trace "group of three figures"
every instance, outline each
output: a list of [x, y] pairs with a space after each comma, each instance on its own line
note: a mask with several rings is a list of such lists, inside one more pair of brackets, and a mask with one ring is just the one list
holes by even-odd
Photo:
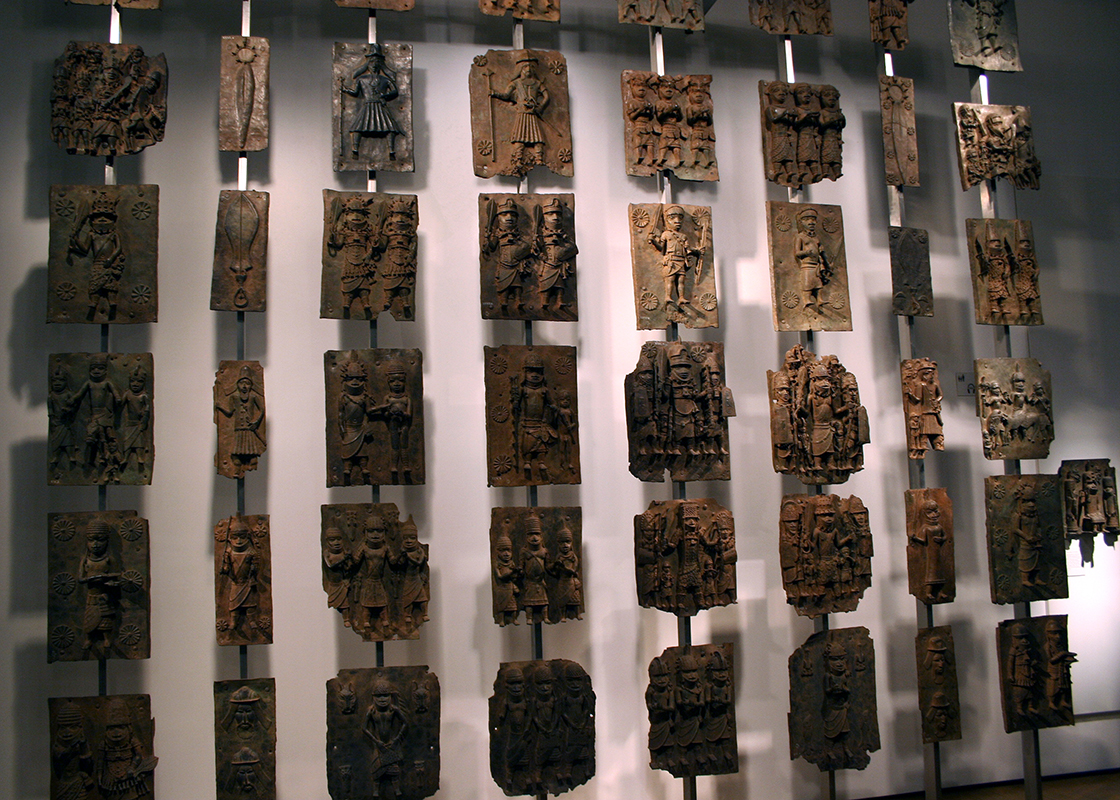
[[780, 81], [769, 82], [759, 81], [767, 178], [783, 186], [794, 187], [818, 182], [824, 179], [837, 180], [842, 174], [842, 132], [847, 123], [839, 104], [840, 92], [831, 85], [790, 84]]
[[713, 106], [710, 89], [711, 75], [666, 76], [653, 73], [626, 70], [622, 74], [625, 122], [627, 174], [642, 176], [654, 175], [660, 170], [670, 170], [679, 177], [690, 180], [718, 180], [713, 122]]
[[581, 541], [578, 536], [581, 516], [579, 508], [495, 508], [492, 513], [491, 537], [493, 557], [492, 578], [494, 621], [500, 625], [516, 624], [522, 611], [530, 624], [554, 623], [581, 618], [584, 605]]

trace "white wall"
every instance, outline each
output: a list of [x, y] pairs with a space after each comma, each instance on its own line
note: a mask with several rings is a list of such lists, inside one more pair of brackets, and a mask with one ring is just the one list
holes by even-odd
[[[154, 352], [158, 458], [152, 487], [109, 489], [111, 508], [134, 508], [152, 522], [152, 660], [109, 664], [110, 692], [150, 692], [157, 725], [157, 793], [164, 798], [206, 798], [213, 792], [211, 681], [237, 676], [236, 650], [214, 645], [211, 529], [235, 508], [233, 482], [213, 476], [211, 387], [218, 360], [235, 356], [233, 316], [207, 310], [218, 189], [236, 186], [236, 159], [216, 151], [218, 37], [239, 32], [237, 0], [165, 0], [163, 12], [124, 12], [125, 41], [167, 54], [171, 72], [168, 138], [142, 155], [120, 159], [120, 180], [161, 185], [161, 322], [112, 333], [114, 350]], [[418, 642], [386, 644], [388, 664], [429, 664], [443, 685], [442, 798], [501, 797], [487, 772], [486, 702], [500, 661], [528, 657], [527, 628], [499, 629], [490, 621], [487, 534], [490, 506], [523, 503], [524, 492], [486, 489], [482, 345], [520, 340], [518, 325], [483, 323], [478, 310], [476, 196], [514, 185], [472, 176], [466, 75], [473, 55], [510, 44], [511, 24], [483, 16], [470, 0], [420, 0], [415, 12], [380, 14], [380, 38], [413, 43], [417, 173], [381, 176], [380, 189], [419, 194], [421, 225], [419, 322], [381, 324], [381, 344], [424, 350], [429, 484], [382, 493], [415, 516], [433, 557], [433, 617]], [[373, 653], [326, 606], [319, 573], [319, 504], [368, 500], [365, 489], [324, 489], [322, 352], [365, 345], [363, 324], [318, 320], [322, 188], [364, 189], [361, 175], [332, 173], [329, 141], [331, 43], [364, 40], [365, 15], [324, 0], [257, 0], [252, 31], [272, 41], [272, 147], [250, 157], [250, 187], [272, 192], [268, 314], [250, 316], [248, 356], [265, 362], [270, 440], [262, 469], [248, 477], [248, 513], [271, 513], [276, 644], [251, 650], [250, 674], [277, 678], [280, 798], [324, 798], [325, 681], [341, 669], [373, 664]], [[627, 473], [622, 386], [647, 335], [635, 332], [625, 206], [657, 199], [653, 181], [624, 176], [618, 75], [648, 63], [647, 31], [617, 24], [611, 0], [565, 0], [563, 25], [528, 24], [528, 45], [563, 50], [570, 66], [575, 178], [533, 174], [532, 190], [576, 192], [581, 321], [537, 326], [537, 342], [578, 345], [583, 486], [540, 490], [541, 504], [582, 504], [588, 610], [585, 620], [545, 630], [545, 656], [577, 659], [590, 671], [598, 697], [598, 775], [572, 798], [669, 798], [680, 792], [674, 781], [647, 768], [644, 692], [648, 660], [676, 641], [673, 617], [636, 607], [630, 519], [670, 488], [639, 483]], [[0, 161], [8, 190], [0, 194], [0, 324], [3, 328], [0, 457], [0, 706], [0, 795], [28, 799], [48, 796], [47, 696], [95, 694], [97, 667], [91, 663], [46, 665], [46, 513], [96, 508], [96, 489], [46, 487], [46, 354], [98, 348], [96, 327], [44, 325], [48, 185], [102, 181], [100, 162], [60, 152], [47, 138], [51, 64], [69, 39], [106, 39], [108, 11], [50, 0], [9, 0], [0, 39]], [[788, 761], [786, 658], [813, 629], [784, 603], [775, 541], [778, 500], [798, 485], [771, 472], [764, 377], [795, 339], [771, 330], [763, 201], [785, 195], [762, 177], [756, 83], [776, 76], [776, 41], [746, 24], [745, 2], [719, 0], [704, 35], [665, 34], [669, 71], [713, 73], [721, 184], [681, 187], [680, 201], [712, 204], [724, 327], [707, 335], [727, 342], [727, 376], [740, 411], [731, 424], [733, 480], [689, 489], [730, 506], [738, 522], [740, 604], [700, 615], [693, 640], [734, 642], [741, 773], [699, 781], [702, 797], [813, 798], [820, 788], [816, 767]], [[1120, 105], [1111, 3], [1021, 1], [1019, 7], [1024, 74], [992, 77], [992, 101], [1031, 104], [1043, 175], [1041, 192], [1019, 194], [1019, 213], [1035, 223], [1047, 325], [1030, 333], [1030, 349], [1053, 374], [1058, 441], [1040, 471], [1055, 472], [1062, 458], [1120, 457], [1115, 400], [1120, 385], [1106, 355], [1118, 335], [1116, 110]], [[819, 335], [820, 352], [834, 352], [859, 379], [873, 428], [864, 471], [836, 490], [864, 498], [875, 535], [874, 584], [857, 610], [832, 624], [869, 626], [878, 649], [878, 699], [883, 748], [865, 772], [840, 774], [842, 796], [861, 797], [917, 789], [923, 772], [913, 661], [914, 604], [906, 590], [902, 503], [906, 464], [890, 286], [876, 78], [878, 63], [861, 0], [836, 0], [836, 37], [795, 40], [799, 79], [836, 84], [847, 119], [844, 179], [811, 189], [812, 200], [844, 206], [854, 332]], [[916, 79], [923, 188], [907, 192], [908, 224], [930, 229], [937, 317], [915, 323], [916, 350], [939, 361], [946, 398], [947, 451], [928, 458], [929, 485], [947, 485], [956, 505], [959, 599], [936, 610], [937, 622], [954, 624], [966, 738], [942, 747], [947, 785], [1020, 776], [1019, 737], [1002, 733], [993, 628], [1012, 611], [988, 602], [981, 479], [1003, 468], [983, 459], [971, 398], [956, 397], [952, 375], [994, 352], [992, 330], [973, 325], [963, 220], [979, 215], [978, 194], [960, 192], [952, 146], [950, 102], [968, 99], [968, 73], [950, 64], [944, 0], [925, 0], [911, 7], [913, 44], [895, 59], [897, 73]], [[1040, 604], [1070, 616], [1077, 712], [1119, 709], [1120, 555], [1100, 545], [1096, 568], [1072, 573], [1069, 601]], [[1042, 733], [1044, 771], [1067, 772], [1120, 766], [1120, 726], [1113, 720]]]

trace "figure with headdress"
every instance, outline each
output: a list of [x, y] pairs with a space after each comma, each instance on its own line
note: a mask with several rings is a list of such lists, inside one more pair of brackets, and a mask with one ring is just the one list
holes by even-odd
[[328, 607], [336, 609], [342, 614], [346, 626], [352, 625], [352, 609], [350, 600], [351, 580], [354, 574], [355, 565], [342, 531], [337, 527], [332, 526], [324, 532], [323, 559], [325, 569], [323, 573], [324, 587], [328, 595]]
[[1066, 644], [1066, 627], [1052, 617], [1046, 622], [1045, 631], [1046, 690], [1046, 695], [1050, 709], [1060, 714], [1072, 716], [1072, 690], [1071, 665], [1077, 661], [1076, 653], [1070, 652]]
[[357, 98], [359, 106], [349, 128], [350, 149], [353, 158], [358, 159], [362, 139], [367, 138], [388, 138], [389, 160], [396, 160], [395, 137], [404, 135], [388, 108], [388, 103], [396, 99], [399, 93], [396, 76], [386, 65], [384, 51], [380, 44], [370, 44], [364, 61], [351, 76], [349, 82], [342, 78], [339, 88], [342, 93]]
[[89, 306], [86, 319], [90, 322], [101, 321], [107, 322], [115, 320], [117, 315], [117, 300], [126, 260], [123, 244], [118, 228], [117, 200], [106, 192], [98, 192], [95, 196], [89, 214], [79, 216], [69, 240], [66, 259], [67, 264], [73, 264], [75, 258], [88, 259], [89, 264], [88, 281]]
[[417, 221], [410, 200], [398, 199], [391, 202], [388, 213], [382, 225], [379, 245], [382, 253], [380, 273], [382, 280], [381, 287], [384, 293], [383, 310], [387, 310], [399, 300], [402, 319], [413, 319], [413, 295], [416, 281], [417, 237]]
[[349, 318], [373, 318], [377, 313], [370, 307], [369, 299], [375, 274], [375, 261], [382, 255], [378, 244], [381, 222], [373, 218], [371, 207], [373, 201], [358, 195], [352, 195], [347, 197], [335, 197], [332, 202], [331, 215], [332, 223], [329, 230], [326, 244], [327, 254], [332, 257], [341, 256], [341, 290], [343, 297], [344, 315]]
[[399, 705], [391, 685], [385, 678], [378, 678], [373, 685], [373, 702], [366, 712], [363, 730], [371, 745], [370, 776], [372, 780], [373, 797], [399, 797], [401, 793], [401, 782], [402, 766], [405, 758], [402, 743], [409, 726], [407, 717]]
[[546, 583], [546, 576], [550, 567], [549, 552], [542, 542], [541, 519], [533, 512], [526, 518], [526, 546], [520, 550], [518, 568], [521, 579], [521, 589], [519, 604], [524, 609], [527, 621], [531, 624], [549, 622], [549, 600]]
[[501, 308], [505, 315], [518, 314], [523, 311], [523, 283], [530, 273], [530, 260], [534, 243], [521, 232], [521, 210], [513, 198], [508, 197], [499, 204], [489, 201], [487, 207], [488, 222], [483, 247], [484, 252], [495, 259], [494, 283]]
[[634, 150], [631, 156], [632, 163], [638, 166], [654, 167], [656, 165], [658, 136], [655, 125], [655, 101], [647, 96], [656, 78], [641, 72], [632, 74], [629, 80], [629, 94], [625, 101], [624, 112], [633, 127], [632, 141]]
[[89, 745], [85, 729], [85, 722], [81, 709], [73, 703], [66, 701], [56, 711], [54, 719], [55, 734], [52, 741], [51, 754], [52, 782], [52, 797], [58, 800], [88, 800], [95, 788], [93, 755]]
[[229, 520], [228, 535], [219, 572], [226, 582], [221, 610], [228, 616], [229, 627], [233, 634], [249, 635], [245, 628], [255, 631], [260, 625], [258, 614], [260, 599], [258, 577], [261, 571], [260, 557], [256, 548], [248, 522], [242, 516], [235, 516]]
[[668, 666], [660, 657], [655, 657], [648, 668], [650, 682], [645, 693], [645, 700], [650, 728], [648, 736], [648, 746], [651, 756], [650, 767], [657, 769], [668, 769], [676, 766], [677, 759], [674, 747], [673, 723], [676, 710], [675, 694]]
[[499, 535], [494, 544], [493, 583], [493, 613], [495, 622], [500, 625], [517, 624], [519, 612], [519, 594], [520, 568], [513, 558], [512, 540], [505, 531]]
[[671, 205], [664, 208], [663, 225], [650, 232], [648, 239], [651, 245], [662, 254], [661, 263], [665, 289], [665, 300], [666, 304], [687, 305], [691, 302], [686, 286], [689, 259], [696, 257], [695, 268], [698, 276], [702, 268], [704, 251], [703, 243], [698, 247], [692, 245], [688, 236], [683, 230], [686, 213], [680, 205]]
[[96, 764], [96, 778], [103, 800], [136, 800], [150, 794], [152, 790], [152, 776], [157, 760], [154, 756], [148, 756], [134, 730], [129, 709], [123, 700], [115, 698], [108, 701], [106, 712], [106, 725]]
[[520, 468], [527, 480], [533, 480], [534, 468], [541, 481], [548, 482], [549, 476], [545, 457], [551, 450], [558, 437], [555, 425], [557, 420], [557, 402], [552, 390], [546, 385], [543, 358], [539, 353], [529, 352], [524, 358], [522, 374], [510, 377], [510, 398], [514, 423], [514, 440]]
[[574, 274], [574, 261], [578, 249], [566, 226], [564, 218], [567, 209], [559, 198], [553, 197], [540, 210], [541, 218], [537, 227], [536, 240], [533, 249], [536, 259], [537, 289], [541, 311], [547, 311], [554, 301], [556, 313], [568, 307], [563, 298], [568, 281]]
[[579, 556], [575, 551], [572, 531], [564, 521], [557, 535], [557, 553], [549, 568], [556, 579], [553, 602], [561, 611], [560, 621], [575, 619], [582, 619], [583, 591]]
[[402, 475], [406, 483], [410, 481], [413, 467], [411, 456], [411, 432], [413, 417], [412, 401], [407, 392], [407, 371], [403, 362], [394, 359], [387, 362], [384, 367], [388, 391], [383, 402], [371, 410], [371, 417], [383, 419], [388, 428], [390, 453], [389, 458], [393, 483], [397, 483]]
[[689, 130], [689, 146], [693, 166], [701, 168], [712, 168], [715, 164], [715, 134], [713, 126], [713, 105], [708, 85], [704, 82], [694, 78], [689, 80], [687, 87], [687, 102], [685, 106], [685, 117]]
[[387, 566], [391, 554], [386, 539], [386, 523], [377, 515], [368, 518], [365, 526], [363, 543], [356, 548], [353, 557], [357, 572], [352, 584], [356, 597], [351, 601], [355, 615], [353, 629], [365, 637], [384, 636], [388, 633], [389, 615], [389, 600], [385, 584]]
[[417, 527], [411, 515], [401, 524], [400, 535], [400, 550], [391, 560], [392, 566], [400, 573], [399, 598], [402, 616], [402, 623], [406, 633], [429, 619], [427, 612], [427, 607], [430, 597], [430, 568], [428, 562], [428, 545], [419, 542]]
[[121, 589], [121, 567], [111, 551], [109, 540], [113, 530], [109, 523], [99, 518], [92, 518], [86, 526], [86, 548], [79, 565], [78, 582], [85, 587], [86, 597], [82, 625], [82, 656], [87, 659], [91, 654], [100, 659], [107, 658], [115, 644], [115, 639], [121, 613], [120, 599]]
[[342, 365], [341, 373], [342, 389], [339, 402], [340, 453], [343, 463], [343, 485], [371, 483], [368, 449], [373, 437], [371, 417], [376, 407], [375, 399], [368, 393], [366, 368], [357, 359], [351, 359]]
[[266, 445], [263, 428], [265, 417], [264, 397], [255, 386], [253, 367], [245, 363], [240, 369], [235, 387], [215, 404], [215, 411], [231, 420], [233, 429], [232, 444], [229, 455], [234, 467], [235, 476], [243, 475], [247, 471], [256, 468], [259, 456], [264, 453]]
[[514, 167], [526, 171], [533, 166], [543, 162], [544, 137], [541, 125], [541, 116], [550, 101], [550, 95], [543, 81], [538, 78], [535, 72], [537, 58], [526, 51], [522, 51], [516, 62], [519, 72], [508, 84], [503, 92], [490, 91], [490, 97], [509, 103], [513, 106], [515, 117], [509, 137], [512, 146], [511, 159]]

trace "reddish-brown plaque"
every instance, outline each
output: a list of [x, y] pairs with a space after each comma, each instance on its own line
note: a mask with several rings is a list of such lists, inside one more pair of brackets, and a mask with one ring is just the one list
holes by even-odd
[[276, 796], [276, 703], [275, 680], [271, 678], [214, 682], [215, 743], [217, 800], [273, 800]]
[[981, 422], [984, 456], [989, 459], [1039, 459], [1048, 457], [1050, 446], [1054, 438], [1054, 427], [1050, 373], [1044, 370], [1035, 358], [995, 358], [975, 360], [975, 381], [978, 412]]
[[674, 204], [630, 204], [629, 209], [631, 250], [637, 323], [638, 330], [665, 329], [675, 322], [690, 328], [719, 327], [719, 319], [710, 207]]
[[916, 187], [920, 186], [913, 79], [894, 76], [880, 76], [880, 98], [883, 133], [886, 181], [887, 185]]
[[882, 44], [885, 50], [899, 51], [905, 48], [909, 41], [908, 24], [908, 5], [911, 0], [868, 0], [872, 41]]
[[623, 23], [642, 24], [657, 27], [680, 28], [690, 30], [704, 30], [704, 5], [702, 0], [618, 0], [618, 22]]
[[780, 81], [770, 82], [760, 81], [759, 86], [764, 164], [767, 179], [791, 188], [818, 182], [825, 178], [836, 181], [842, 174], [842, 132], [847, 123], [839, 104], [840, 93], [832, 85], [790, 84]]
[[517, 624], [522, 611], [528, 623], [555, 623], [581, 618], [584, 607], [581, 522], [581, 509], [577, 507], [493, 508], [490, 531], [491, 579], [494, 621], [500, 625]]
[[952, 502], [944, 488], [925, 488], [905, 491], [907, 544], [906, 548], [909, 592], [925, 604], [953, 602], [956, 592]]
[[1066, 615], [1051, 615], [1003, 621], [997, 627], [1000, 688], [1006, 733], [1074, 724], [1071, 667], [1079, 659], [1069, 649]]
[[154, 785], [154, 773], [158, 760], [153, 754], [154, 721], [151, 716], [149, 695], [112, 695], [92, 697], [49, 698], [50, 717], [51, 800], [70, 800], [74, 798], [105, 800], [124, 800], [128, 798], [152, 798]]
[[901, 316], [934, 316], [929, 247], [929, 236], [927, 230], [892, 226], [889, 229], [889, 238], [892, 284], [892, 313]]
[[660, 75], [656, 73], [626, 70], [621, 75], [624, 121], [624, 139], [627, 175], [652, 176], [663, 170], [671, 170], [676, 177], [687, 180], [714, 181], [719, 179], [715, 153], [715, 134], [713, 126], [713, 106], [711, 94], [711, 75]]
[[992, 475], [985, 479], [986, 524], [991, 597], [992, 603], [1009, 604], [1069, 597], [1062, 522], [1060, 487], [1058, 475]]
[[1030, 110], [1027, 106], [985, 105], [966, 103], [954, 103], [958, 143], [958, 162], [962, 186], [965, 191], [984, 180], [1006, 177], [1016, 189], [1038, 189], [1041, 171], [1034, 149]]
[[271, 556], [268, 515], [232, 516], [219, 522], [215, 529], [215, 585], [217, 641], [219, 645], [272, 644], [273, 616], [271, 581]]
[[216, 376], [214, 391], [214, 417], [218, 431], [215, 461], [218, 474], [231, 478], [242, 478], [247, 471], [255, 470], [267, 444], [263, 372], [260, 363], [255, 361], [222, 361]]
[[1093, 563], [1094, 538], [1103, 533], [1106, 544], [1114, 546], [1120, 533], [1120, 516], [1117, 503], [1117, 487], [1115, 471], [1108, 459], [1062, 461], [1059, 473], [1062, 491], [1062, 512], [1068, 548], [1073, 539], [1079, 539], [1082, 565]]
[[269, 86], [270, 44], [267, 38], [244, 36], [224, 36], [222, 40], [219, 94], [219, 150], [224, 151], [259, 151], [267, 148], [269, 139]]
[[269, 227], [269, 193], [253, 191], [221, 190], [217, 216], [210, 306], [211, 310], [264, 312], [266, 305], [267, 250]]
[[1023, 220], [969, 219], [965, 221], [974, 295], [974, 305], [977, 324], [1000, 325], [1042, 325], [1043, 319], [1039, 282], [1039, 268], [1036, 257], [1031, 222]]
[[921, 718], [923, 742], [929, 743], [961, 739], [961, 717], [955, 651], [951, 627], [947, 625], [920, 629], [915, 640], [919, 703]]
[[1014, 0], [949, 0], [949, 23], [953, 60], [955, 64], [993, 71], [1014, 72], [1022, 70], [1018, 48], [1017, 21]]
[[852, 330], [852, 324], [844, 241], [842, 212], [839, 206], [767, 201], [767, 213], [774, 330], [782, 331], [825, 330]]
[[560, 0], [478, 0], [480, 10], [487, 15], [498, 16], [512, 15], [515, 19], [525, 19], [541, 21], [560, 22]]
[[943, 423], [941, 414], [942, 392], [940, 386], [936, 362], [926, 358], [916, 359], [906, 359], [901, 362], [902, 394], [906, 425], [908, 454], [911, 459], [924, 459], [927, 450], [944, 450]]

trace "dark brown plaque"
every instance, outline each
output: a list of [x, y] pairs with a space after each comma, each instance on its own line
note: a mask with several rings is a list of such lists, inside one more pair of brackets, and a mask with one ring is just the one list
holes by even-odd
[[640, 480], [662, 482], [668, 469], [672, 481], [730, 480], [728, 419], [736, 414], [733, 394], [724, 382], [723, 343], [648, 342], [643, 345], [635, 370], [625, 377], [625, 390], [630, 472]]
[[424, 484], [425, 478], [424, 424], [422, 354], [418, 349], [368, 349], [347, 351], [329, 351], [325, 354], [326, 396], [327, 486], [353, 485]]
[[952, 502], [944, 488], [925, 488], [905, 491], [907, 543], [906, 547], [909, 593], [927, 605], [952, 602], [956, 594], [953, 513]]
[[737, 557], [734, 522], [730, 511], [712, 499], [653, 501], [645, 513], [634, 517], [636, 579], [639, 604], [643, 607], [654, 608], [684, 616], [693, 615], [702, 609], [736, 603], [736, 567]]
[[575, 348], [566, 346], [518, 346], [485, 347], [485, 379], [488, 486], [519, 486], [553, 484], [577, 484], [581, 481]]
[[934, 316], [928, 232], [923, 229], [890, 226], [889, 237], [892, 283], [892, 313], [901, 316]]
[[159, 216], [159, 187], [154, 185], [51, 186], [47, 321], [103, 324], [156, 322], [158, 309], [157, 278]]
[[759, 81], [759, 87], [764, 165], [767, 179], [791, 188], [818, 182], [826, 178], [836, 181], [842, 174], [842, 132], [847, 123], [839, 104], [839, 92], [831, 85]]
[[482, 315], [484, 319], [506, 319], [572, 321], [578, 319], [574, 209], [574, 194], [484, 194], [479, 196], [479, 233]]
[[414, 172], [414, 153], [412, 107], [412, 45], [395, 43], [375, 44], [335, 43], [333, 61], [333, 159], [335, 171], [382, 170], [400, 172]]
[[273, 678], [214, 682], [215, 743], [217, 800], [273, 800], [276, 796], [276, 703], [275, 682]]
[[1014, 0], [949, 0], [949, 23], [953, 60], [955, 64], [991, 71], [1013, 72], [1022, 71], [1018, 47], [1017, 21]]
[[[886, 180], [887, 185], [916, 187], [920, 185], [914, 99], [914, 85], [912, 79], [893, 76], [880, 76], [880, 96]], [[884, 0], [888, 2], [904, 2], [904, 0]]]
[[621, 75], [624, 121], [624, 140], [627, 175], [652, 176], [664, 170], [672, 171], [676, 177], [687, 180], [714, 181], [719, 179], [715, 151], [711, 89], [712, 75], [660, 75], [656, 73], [625, 70]]
[[48, 520], [48, 662], [118, 658], [142, 659], [150, 657], [150, 579], [148, 522], [133, 511], [50, 513]]
[[494, 621], [500, 625], [517, 624], [522, 611], [528, 623], [555, 623], [581, 618], [584, 610], [583, 558], [581, 528], [582, 515], [579, 507], [492, 508], [490, 533], [491, 579]]
[[333, 800], [350, 800], [357, 797], [394, 798], [401, 800], [421, 800], [432, 795], [439, 789], [440, 769], [440, 690], [438, 678], [424, 666], [396, 667], [340, 670], [337, 677], [327, 682], [327, 770], [328, 790]]
[[643, 24], [651, 26], [704, 31], [704, 6], [702, 0], [618, 0], [618, 22], [623, 23]]
[[271, 554], [268, 515], [232, 516], [219, 522], [215, 528], [215, 589], [217, 641], [219, 645], [272, 644], [273, 614], [271, 583]]
[[751, 23], [768, 33], [782, 35], [799, 34], [831, 36], [833, 32], [830, 0], [749, 0], [748, 11]]
[[373, 9], [382, 10], [405, 11], [414, 9], [415, 0], [334, 0], [336, 4], [341, 7]]
[[1039, 270], [1034, 247], [1033, 228], [1029, 220], [967, 219], [966, 224], [976, 320], [977, 324], [1000, 325], [1042, 325], [1043, 319], [1039, 282]]
[[166, 58], [161, 54], [149, 59], [139, 46], [70, 41], [60, 58], [55, 61], [51, 97], [51, 139], [71, 153], [103, 156], [132, 154], [163, 140], [167, 114], [166, 98], [168, 77]]
[[944, 450], [943, 423], [941, 413], [942, 395], [936, 363], [928, 358], [906, 359], [901, 362], [902, 397], [906, 424], [908, 457], [912, 459], [924, 459], [928, 450]]
[[507, 795], [559, 794], [587, 782], [595, 774], [595, 696], [589, 676], [578, 663], [564, 659], [502, 663], [494, 684], [494, 694], [489, 699], [490, 761], [492, 778]]
[[985, 105], [966, 103], [954, 103], [958, 143], [958, 163], [962, 186], [965, 191], [984, 180], [992, 180], [1002, 177], [1009, 180], [1016, 189], [1039, 189], [1041, 166], [1034, 149], [1030, 110], [1028, 106]]
[[544, 166], [556, 174], [571, 177], [574, 173], [566, 59], [559, 51], [517, 50], [488, 50], [486, 54], [475, 57], [470, 70], [469, 80], [474, 174], [488, 178], [497, 175], [526, 176], [536, 165]]
[[429, 545], [419, 541], [417, 527], [411, 515], [403, 522], [394, 503], [322, 505], [321, 513], [322, 581], [329, 605], [342, 615], [344, 624], [367, 641], [419, 638], [419, 626], [429, 619], [427, 611], [430, 595]]
[[161, 0], [66, 0], [67, 3], [90, 5], [106, 5], [115, 4], [123, 8], [129, 8], [143, 10], [158, 10], [161, 6]]
[[1116, 474], [1108, 459], [1062, 461], [1059, 474], [1062, 490], [1062, 513], [1068, 548], [1074, 539], [1079, 539], [1082, 565], [1093, 563], [1094, 540], [1097, 535], [1102, 534], [1107, 545], [1114, 546], [1120, 533], [1120, 515], [1118, 511]]
[[975, 382], [978, 411], [981, 421], [984, 454], [987, 459], [1039, 459], [1048, 457], [1050, 445], [1054, 438], [1054, 427], [1050, 373], [1042, 369], [1039, 361], [1029, 358], [995, 358], [975, 360]]
[[872, 41], [882, 44], [885, 50], [902, 51], [909, 42], [908, 21], [908, 5], [911, 0], [868, 0]]
[[525, 19], [541, 21], [560, 22], [560, 0], [478, 0], [480, 10], [487, 15], [498, 16], [512, 15], [515, 19]]
[[151, 354], [66, 353], [51, 355], [49, 360], [48, 427], [48, 481], [51, 485], [150, 484], [154, 457], [153, 431], [154, 421], [153, 359]]
[[237, 36], [223, 36], [222, 40], [219, 94], [219, 151], [261, 151], [269, 146], [269, 78], [270, 44], [268, 39], [261, 37]]
[[955, 653], [951, 627], [947, 625], [920, 629], [915, 640], [918, 686], [918, 701], [921, 717], [923, 742], [927, 744], [961, 739], [961, 715]]
[[267, 446], [263, 369], [257, 361], [222, 361], [216, 376], [214, 391], [214, 418], [218, 430], [215, 463], [219, 475], [230, 478], [242, 478], [247, 471], [257, 470], [259, 457], [264, 453]]
[[841, 206], [767, 201], [767, 213], [774, 330], [781, 331], [826, 330], [852, 330], [852, 325]]
[[986, 523], [991, 597], [993, 603], [1006, 604], [1065, 598], [1069, 596], [1063, 534], [1060, 485], [1057, 475], [994, 475], [985, 478]]
[[791, 760], [800, 757], [818, 766], [821, 771], [844, 769], [864, 769], [870, 762], [870, 753], [880, 749], [876, 699], [874, 646], [866, 627], [833, 629], [813, 634], [789, 658], [790, 701], [789, 732]]
[[107, 800], [124, 800], [128, 798], [149, 798], [153, 797], [154, 773], [158, 760], [153, 754], [154, 721], [151, 716], [149, 695], [112, 695], [92, 697], [52, 698], [48, 699], [50, 716], [51, 800], [70, 800], [76, 798]]
[[1072, 693], [1071, 666], [1079, 659], [1069, 650], [1066, 614], [1003, 621], [997, 627], [1000, 687], [1006, 733], [1074, 724]]
[[645, 695], [649, 724], [648, 742], [651, 768], [666, 770], [676, 777], [736, 773], [739, 769], [736, 727], [732, 644], [669, 647], [649, 664], [649, 683]]
[[710, 207], [674, 204], [630, 204], [629, 209], [631, 250], [637, 323], [638, 330], [665, 329], [678, 322], [690, 328], [719, 327], [719, 320]]
[[269, 227], [269, 193], [253, 191], [221, 190], [218, 206], [210, 306], [211, 310], [264, 312], [266, 305], [267, 251]]

